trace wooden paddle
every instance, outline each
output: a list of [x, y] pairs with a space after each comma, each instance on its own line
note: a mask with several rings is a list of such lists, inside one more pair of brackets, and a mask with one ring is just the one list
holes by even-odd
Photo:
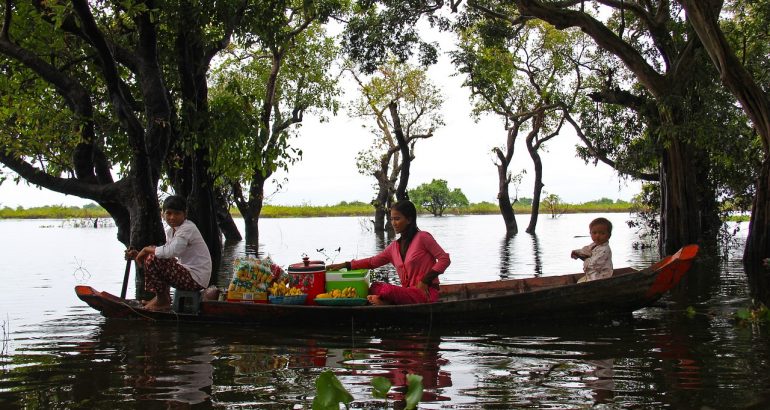
[[127, 285], [130, 272], [130, 270], [132, 259], [127, 259], [126, 264], [123, 281], [122, 286], [121, 295], [121, 299], [125, 299], [127, 290]]

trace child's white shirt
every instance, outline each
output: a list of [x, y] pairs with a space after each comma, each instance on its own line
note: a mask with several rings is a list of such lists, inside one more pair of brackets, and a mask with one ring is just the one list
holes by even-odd
[[585, 272], [587, 281], [611, 277], [613, 272], [612, 253], [608, 241], [603, 244], [598, 244], [591, 242], [593, 243], [574, 251], [584, 255], [590, 255], [584, 261], [583, 266], [584, 274]]

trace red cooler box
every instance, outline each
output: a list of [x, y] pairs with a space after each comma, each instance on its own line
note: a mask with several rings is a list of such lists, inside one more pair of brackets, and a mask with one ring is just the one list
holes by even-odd
[[290, 277], [290, 285], [301, 289], [303, 293], [307, 293], [306, 305], [316, 305], [314, 300], [317, 295], [325, 292], [325, 265], [323, 261], [310, 261], [308, 257], [304, 257], [303, 262], [290, 265], [288, 269], [288, 273]]

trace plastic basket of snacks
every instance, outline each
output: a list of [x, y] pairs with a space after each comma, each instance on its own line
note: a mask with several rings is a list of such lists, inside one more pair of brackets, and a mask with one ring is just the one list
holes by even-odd
[[285, 277], [286, 273], [268, 257], [261, 259], [250, 258], [236, 259], [233, 265], [233, 275], [227, 291], [226, 300], [230, 302], [261, 303], [268, 303], [268, 287], [278, 278]]

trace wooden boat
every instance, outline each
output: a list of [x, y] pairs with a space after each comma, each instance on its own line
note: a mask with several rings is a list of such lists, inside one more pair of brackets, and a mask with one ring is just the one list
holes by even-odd
[[576, 282], [583, 273], [521, 279], [441, 285], [441, 301], [434, 303], [408, 305], [362, 306], [319, 306], [237, 303], [218, 301], [201, 301], [198, 314], [152, 311], [144, 309], [135, 301], [125, 299], [85, 286], [76, 286], [77, 296], [108, 318], [134, 318], [151, 320], [263, 324], [273, 326], [339, 326], [396, 325], [459, 325], [535, 319], [545, 317], [565, 317], [628, 314], [633, 311], [652, 305], [665, 293], [678, 284], [690, 267], [698, 251], [698, 245], [688, 245], [671, 255], [642, 270], [627, 268], [616, 269], [610, 278], [580, 283]]

